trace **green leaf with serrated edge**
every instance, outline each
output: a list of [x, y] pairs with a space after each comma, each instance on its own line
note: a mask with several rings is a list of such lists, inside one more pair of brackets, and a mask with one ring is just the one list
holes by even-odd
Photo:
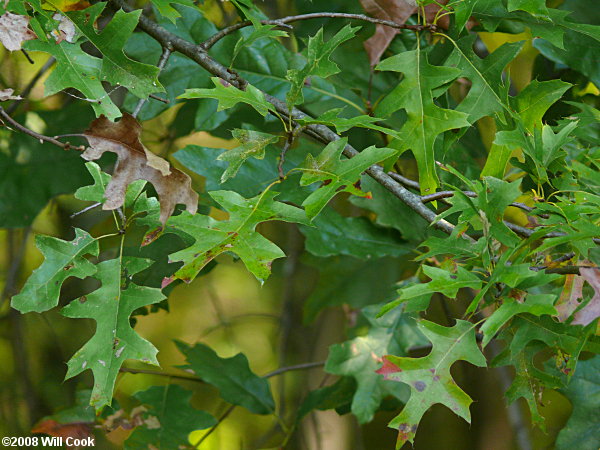
[[552, 294], [527, 294], [524, 303], [510, 296], [504, 298], [502, 305], [486, 319], [480, 330], [484, 335], [481, 347], [485, 347], [498, 332], [502, 326], [506, 324], [510, 319], [519, 314], [529, 313], [536, 316], [557, 314], [556, 310], [553, 305], [557, 297]]
[[177, 18], [181, 17], [181, 13], [177, 9], [173, 8], [172, 4], [178, 4], [190, 7], [195, 7], [193, 0], [151, 0], [158, 10], [161, 15], [166, 18], [174, 24]]
[[336, 306], [347, 305], [355, 309], [364, 307], [370, 304], [382, 302], [394, 294], [394, 284], [402, 272], [404, 266], [401, 258], [361, 259], [349, 256], [341, 256], [326, 258], [319, 258], [305, 255], [301, 262], [318, 270], [319, 280], [315, 288], [305, 302], [303, 309], [304, 323], [312, 323], [322, 310]]
[[180, 367], [192, 371], [205, 382], [213, 385], [218, 388], [221, 396], [227, 402], [244, 407], [255, 414], [272, 414], [275, 410], [275, 405], [268, 381], [251, 371], [246, 356], [240, 353], [230, 358], [222, 358], [208, 346], [198, 343], [192, 347], [182, 342], [176, 341], [177, 348], [186, 356], [187, 365]]
[[[413, 299], [422, 299], [426, 296], [430, 298], [433, 293], [440, 293], [449, 298], [456, 298], [459, 289], [463, 288], [480, 289], [482, 285], [482, 280], [473, 273], [460, 266], [456, 266], [456, 272], [452, 273], [440, 268], [422, 265], [423, 272], [432, 280], [427, 283], [417, 283], [401, 288], [398, 292], [400, 295], [397, 299], [385, 305], [379, 313], [380, 317], [400, 305]], [[421, 305], [423, 310], [427, 308], [430, 300], [426, 300]]]
[[133, 395], [147, 410], [141, 413], [141, 424], [136, 427], [124, 444], [125, 450], [139, 450], [151, 448], [162, 449], [176, 449], [189, 446], [188, 435], [193, 431], [206, 429], [215, 425], [217, 421], [212, 415], [205, 411], [197, 410], [191, 406], [190, 402], [193, 392], [186, 389], [176, 384], [169, 384], [164, 386], [152, 386], [147, 390], [138, 392]]
[[600, 448], [600, 428], [596, 425], [600, 423], [600, 356], [596, 355], [592, 358], [579, 362], [577, 370], [567, 385], [558, 390], [567, 397], [573, 406], [573, 410], [566, 424], [559, 433], [556, 442], [556, 448], [559, 450], [576, 448], [582, 450], [595, 450]]
[[251, 34], [244, 36], [240, 37], [236, 44], [234, 48], [232, 59], [233, 62], [239, 53], [243, 48], [251, 45], [258, 40], [267, 38], [271, 39], [275, 39], [279, 37], [288, 37], [288, 33], [282, 30], [275, 29], [276, 25], [263, 25], [258, 28], [254, 28]]
[[241, 129], [233, 129], [232, 136], [241, 144], [237, 147], [226, 151], [220, 154], [216, 159], [230, 163], [227, 168], [220, 178], [222, 183], [235, 176], [241, 166], [248, 158], [253, 157], [257, 159], [263, 159], [265, 155], [265, 147], [270, 144], [277, 142], [281, 137], [270, 134], [251, 130]]
[[117, 85], [124, 86], [132, 93], [140, 98], [146, 98], [151, 93], [164, 91], [157, 78], [159, 71], [158, 67], [140, 63], [132, 60], [125, 55], [123, 51], [126, 42], [129, 38], [137, 25], [141, 10], [137, 10], [128, 14], [121, 10], [117, 11], [112, 20], [98, 34], [94, 25], [107, 4], [102, 2], [80, 11], [66, 13], [81, 33], [102, 53], [101, 80]]
[[367, 308], [363, 309], [363, 313], [369, 322], [371, 326], [367, 335], [355, 338], [340, 344], [335, 344], [330, 347], [329, 354], [325, 367], [326, 372], [336, 375], [353, 377], [357, 383], [357, 388], [353, 398], [351, 410], [361, 424], [371, 421], [383, 398], [390, 395], [404, 401], [407, 393], [405, 388], [382, 378], [376, 372], [384, 355], [391, 352], [403, 354], [407, 354], [410, 347], [426, 344], [423, 338], [418, 331], [413, 318], [398, 310], [386, 317], [377, 319], [375, 315], [381, 305], [373, 305]]
[[418, 47], [417, 50], [404, 52], [389, 58], [378, 64], [376, 70], [400, 72], [404, 74], [404, 78], [397, 87], [380, 102], [375, 112], [377, 116], [386, 117], [401, 109], [406, 110], [407, 118], [398, 135], [398, 139], [393, 143], [393, 147], [400, 151], [411, 150], [417, 162], [419, 173], [419, 179], [422, 195], [434, 192], [439, 185], [435, 165], [435, 157], [434, 144], [437, 136], [447, 130], [458, 129], [469, 126], [468, 114], [438, 107], [434, 102], [433, 90], [449, 83], [459, 76], [461, 72], [458, 68], [433, 66], [427, 62], [426, 54]]
[[54, 237], [38, 235], [36, 237], [36, 246], [42, 253], [45, 259], [41, 266], [34, 270], [18, 295], [13, 296], [11, 306], [22, 313], [34, 312], [44, 312], [58, 305], [60, 292], [63, 281], [72, 276], [82, 279], [95, 274], [97, 268], [84, 257], [87, 255], [98, 256], [99, 250], [98, 241], [82, 229], [75, 228], [75, 238], [71, 241], [65, 241]]
[[316, 158], [309, 154], [304, 162], [298, 169], [302, 171], [303, 175], [300, 181], [301, 186], [306, 186], [321, 180], [321, 187], [309, 195], [301, 205], [305, 207], [308, 218], [314, 218], [338, 192], [345, 192], [364, 197], [369, 195], [360, 189], [357, 185], [361, 175], [367, 168], [395, 154], [395, 150], [387, 148], [378, 148], [374, 146], [367, 148], [352, 158], [343, 160], [339, 159], [347, 142], [347, 138], [343, 138], [329, 143]]
[[330, 58], [333, 52], [344, 42], [354, 37], [360, 27], [352, 27], [348, 24], [325, 43], [323, 39], [323, 27], [315, 35], [309, 38], [307, 46], [303, 53], [306, 59], [306, 63], [302, 69], [289, 69], [286, 78], [291, 82], [291, 86], [286, 96], [288, 106], [292, 106], [303, 103], [304, 100], [302, 90], [305, 81], [308, 77], [315, 76], [326, 78], [339, 72], [339, 67]]
[[243, 91], [216, 77], [211, 78], [215, 88], [211, 89], [201, 89], [197, 88], [191, 89], [186, 89], [184, 93], [176, 98], [183, 99], [206, 98], [212, 98], [219, 101], [217, 111], [221, 111], [232, 107], [240, 103], [244, 103], [251, 106], [264, 117], [273, 107], [265, 98], [263, 92], [249, 84], [246, 87]]
[[411, 247], [404, 242], [396, 231], [378, 227], [365, 217], [345, 217], [330, 209], [321, 213], [313, 222], [314, 227], [302, 226], [300, 231], [306, 236], [305, 249], [315, 256], [324, 257], [339, 255], [347, 255], [365, 259], [379, 258], [387, 256], [398, 257], [406, 255], [411, 251]]
[[239, 256], [249, 270], [259, 281], [264, 282], [269, 276], [272, 261], [285, 256], [283, 250], [254, 230], [259, 223], [275, 220], [308, 224], [304, 211], [296, 207], [273, 200], [279, 193], [268, 190], [251, 199], [246, 199], [232, 191], [212, 191], [209, 195], [231, 215], [228, 221], [217, 221], [208, 216], [196, 214], [192, 215], [186, 212], [169, 219], [167, 231], [179, 231], [187, 234], [195, 239], [195, 243], [188, 248], [168, 256], [171, 262], [181, 261], [185, 264], [171, 277], [163, 281], [163, 288], [176, 278], [190, 283], [202, 268], [217, 256], [225, 252], [231, 252]]
[[112, 120], [121, 116], [120, 110], [113, 102], [101, 83], [102, 71], [102, 60], [85, 53], [80, 47], [81, 43], [70, 43], [65, 40], [59, 43], [53, 42], [44, 42], [39, 40], [25, 42], [24, 49], [28, 51], [39, 51], [48, 53], [56, 59], [56, 65], [44, 83], [45, 88], [44, 95], [49, 96], [69, 88], [74, 88], [81, 92], [90, 103], [97, 116], [103, 114]]
[[362, 115], [348, 118], [340, 117], [345, 108], [335, 108], [325, 112], [316, 118], [310, 118], [298, 120], [298, 123], [305, 124], [322, 124], [335, 127], [338, 134], [340, 134], [352, 128], [357, 127], [370, 129], [384, 133], [388, 135], [396, 137], [397, 133], [395, 130], [376, 124], [383, 121], [383, 119], [366, 115]]
[[354, 394], [356, 390], [356, 381], [351, 377], [341, 377], [338, 381], [331, 385], [317, 389], [308, 393], [298, 410], [296, 418], [296, 423], [298, 423], [307, 415], [315, 409], [325, 411], [323, 410], [337, 409], [347, 405], [351, 405]]
[[529, 13], [535, 16], [537, 15], [542, 16], [548, 16], [548, 10], [546, 6], [546, 0], [508, 0], [507, 10], [510, 12], [517, 10], [521, 10]]
[[486, 367], [486, 360], [476, 342], [474, 324], [457, 319], [455, 327], [447, 328], [422, 319], [418, 324], [419, 330], [433, 343], [430, 354], [422, 358], [399, 357], [390, 355], [384, 357], [383, 365], [377, 372], [387, 379], [407, 384], [411, 389], [411, 395], [402, 412], [391, 421], [388, 426], [399, 430], [397, 450], [407, 441], [413, 442], [417, 427], [424, 413], [435, 404], [442, 404], [470, 423], [471, 418], [469, 408], [472, 400], [453, 380], [450, 371], [452, 365], [461, 359], [479, 367]]
[[[546, 374], [537, 368], [533, 362], [533, 358], [538, 352], [544, 348], [540, 343], [534, 343], [515, 356], [511, 357], [506, 349], [501, 353], [492, 361], [491, 366], [496, 367], [508, 365], [513, 365], [515, 368], [515, 376], [511, 385], [505, 394], [507, 401], [510, 404], [522, 397], [527, 403], [530, 411], [532, 423], [544, 431], [545, 429], [545, 418], [539, 413], [538, 400], [544, 386], [554, 388], [559, 386], [558, 380]], [[542, 384], [541, 379], [545, 379], [546, 382]]]
[[158, 350], [149, 342], [138, 335], [130, 326], [130, 316], [136, 309], [159, 302], [165, 298], [159, 289], [136, 285], [129, 278], [150, 266], [152, 261], [139, 258], [126, 257], [122, 259], [114, 259], [101, 262], [96, 266], [98, 270], [93, 276], [101, 282], [101, 287], [93, 292], [73, 301], [61, 310], [62, 315], [71, 318], [87, 318], [96, 320], [96, 330], [92, 338], [69, 360], [66, 379], [72, 378], [88, 369], [92, 370], [94, 377], [94, 384], [90, 404], [98, 410], [111, 403], [115, 380], [124, 361], [128, 359], [139, 360], [150, 364], [159, 365], [156, 356]]
[[475, 244], [464, 239], [454, 236], [442, 238], [436, 237], [430, 237], [419, 246], [422, 247], [426, 247], [430, 250], [419, 255], [416, 259], [417, 261], [421, 261], [431, 257], [443, 254], [451, 255], [454, 258], [468, 258], [466, 259], [477, 258], [483, 251], [487, 243], [485, 239], [482, 238], [477, 240]]
[[455, 110], [469, 114], [468, 120], [472, 123], [485, 116], [490, 116], [505, 111], [511, 112], [507, 99], [502, 97], [503, 73], [504, 69], [517, 55], [523, 47], [523, 42], [511, 43], [504, 44], [484, 59], [479, 58], [473, 50], [473, 45], [478, 35], [473, 34], [456, 41], [454, 50], [447, 60], [445, 65], [460, 68], [463, 76], [471, 81], [471, 86], [467, 95], [456, 108]]

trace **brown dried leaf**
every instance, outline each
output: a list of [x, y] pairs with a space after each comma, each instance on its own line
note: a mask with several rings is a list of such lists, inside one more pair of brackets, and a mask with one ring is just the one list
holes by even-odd
[[75, 40], [75, 36], [76, 32], [74, 23], [70, 19], [64, 15], [57, 12], [53, 15], [53, 19], [59, 22], [59, 23], [55, 37], [57, 44], [58, 44], [64, 40], [72, 44]]
[[[393, 21], [399, 24], [404, 24], [412, 14], [416, 12], [416, 5], [410, 0], [360, 0], [363, 9], [370, 15], [379, 19]], [[381, 25], [377, 25], [375, 34], [363, 43], [372, 67], [378, 64], [383, 54], [399, 31], [393, 28]]]
[[596, 268], [580, 268], [580, 273], [583, 279], [587, 281], [594, 290], [594, 295], [590, 301], [581, 309], [575, 313], [572, 324], [586, 326], [600, 316], [600, 269]]
[[564, 286], [559, 299], [556, 304], [555, 307], [558, 313], [558, 320], [561, 322], [565, 322], [580, 305], [581, 300], [583, 296], [582, 289], [585, 281], [582, 276], [572, 275], [567, 275], [566, 277]]
[[188, 175], [170, 166], [168, 162], [146, 149], [140, 141], [141, 126], [134, 117], [126, 113], [119, 122], [112, 122], [103, 115], [91, 123], [89, 129], [84, 132], [90, 146], [81, 156], [87, 160], [98, 160], [106, 150], [118, 154], [118, 161], [111, 180], [107, 187], [105, 194], [106, 201], [102, 208], [106, 210], [118, 209], [123, 204], [127, 186], [134, 181], [140, 179], [146, 180], [152, 183], [159, 197], [161, 210], [160, 215], [160, 222], [164, 225], [169, 216], [173, 213], [176, 204], [182, 203], [190, 213], [195, 214], [197, 210], [198, 195], [191, 187], [191, 180]]
[[8, 12], [0, 16], [0, 42], [10, 51], [14, 51], [21, 50], [22, 41], [23, 42], [27, 40], [36, 39], [37, 36], [28, 27], [30, 19], [29, 17]]
[[21, 100], [22, 98], [23, 97], [11, 95], [14, 93], [14, 90], [10, 88], [6, 88], [8, 89], [0, 90], [0, 102], [11, 100]]
[[[89, 437], [93, 437], [90, 426], [85, 423], [72, 423], [62, 424], [52, 419], [47, 419], [38, 423], [31, 431], [33, 433], [41, 433], [56, 437], [61, 437], [65, 438], [70, 437], [73, 439], [84, 439]], [[71, 446], [66, 448], [70, 450], [75, 450], [80, 448], [79, 446], [75, 447]]]

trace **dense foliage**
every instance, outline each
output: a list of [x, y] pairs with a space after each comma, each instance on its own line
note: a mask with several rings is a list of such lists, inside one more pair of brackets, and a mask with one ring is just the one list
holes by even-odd
[[[125, 448], [199, 448], [236, 407], [274, 418], [264, 437], [240, 443], [240, 448], [311, 447], [298, 437], [302, 422], [317, 409], [351, 413], [362, 426], [382, 411], [395, 411], [389, 427], [398, 430], [397, 449], [419, 437], [419, 423], [432, 405], [440, 404], [470, 423], [473, 395], [460, 370], [500, 374], [507, 405], [524, 398], [533, 426], [546, 430], [541, 397], [550, 390], [563, 394], [574, 406], [569, 420], [556, 436], [556, 448], [597, 449], [600, 445], [600, 324], [600, 110], [600, 17], [592, 0], [425, 0], [295, 1], [286, 6], [254, 0], [153, 0], [146, 2], [67, 0], [7, 0], [0, 3], [0, 40], [5, 48], [3, 67], [35, 57], [37, 73], [28, 86], [0, 76], [0, 102], [0, 226], [6, 228], [7, 257], [4, 296], [11, 299], [4, 312], [18, 325], [17, 313], [50, 313], [57, 309], [66, 318], [93, 319], [88, 341], [68, 360], [67, 380], [90, 370], [93, 376], [69, 408], [42, 416], [32, 431], [61, 437], [133, 430], [121, 438]], [[224, 357], [204, 342], [175, 342], [187, 364], [158, 371], [157, 347], [136, 332], [136, 322], [167, 309], [175, 287], [183, 295], [233, 258], [267, 288], [273, 270], [285, 283], [280, 333], [289, 333], [291, 319], [310, 324], [334, 307], [343, 307], [347, 339], [330, 345], [325, 363], [288, 359], [289, 346], [283, 338], [281, 368], [260, 377], [251, 368], [253, 353]], [[48, 236], [36, 229], [42, 209], [59, 194], [73, 194], [58, 233]], [[320, 370], [330, 375], [310, 390], [297, 384], [273, 393], [271, 379], [293, 370]], [[140, 392], [113, 398], [118, 380], [126, 372], [155, 374]], [[303, 299], [293, 293], [299, 264], [317, 269], [320, 281]], [[27, 277], [18, 276], [31, 229], [44, 261]], [[511, 408], [509, 414], [519, 448], [531, 448], [522, 410]], [[219, 395], [189, 402], [198, 381], [215, 387]], [[28, 98], [41, 76], [45, 99]], [[222, 148], [202, 147], [202, 139], [223, 143]], [[61, 384], [60, 374], [51, 372], [51, 383]], [[302, 306], [301, 319], [288, 315]], [[161, 126], [164, 136], [151, 136]]]

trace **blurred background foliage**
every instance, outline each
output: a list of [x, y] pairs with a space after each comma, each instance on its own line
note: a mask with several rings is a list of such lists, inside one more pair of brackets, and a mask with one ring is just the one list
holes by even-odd
[[[262, 375], [283, 366], [326, 360], [329, 346], [366, 332], [357, 309], [393, 298], [392, 283], [416, 273], [411, 253], [397, 258], [357, 258], [345, 255], [315, 256], [303, 251], [306, 238], [294, 224], [262, 224], [259, 229], [290, 256], [273, 263], [273, 276], [261, 287], [241, 263], [223, 255], [189, 286], [176, 285], [169, 294], [168, 304], [155, 313], [137, 317], [136, 330], [159, 349], [158, 360], [168, 373], [185, 360], [174, 344], [175, 339], [188, 343], [204, 342], [225, 358], [244, 352], [254, 373]], [[27, 435], [38, 420], [75, 403], [77, 389], [92, 385], [91, 372], [62, 383], [68, 358], [92, 335], [94, 324], [69, 319], [56, 312], [22, 315], [10, 309], [8, 299], [43, 260], [32, 239], [40, 233], [71, 240], [73, 226], [89, 229], [97, 236], [113, 231], [112, 215], [96, 210], [70, 219], [71, 215], [88, 205], [70, 195], [56, 195], [92, 183], [79, 155], [37, 143], [29, 137], [0, 130], [0, 203], [14, 204], [15, 211], [3, 218], [0, 233], [0, 287], [4, 290], [0, 310], [0, 435]], [[506, 386], [495, 369], [480, 370], [459, 362], [453, 369], [453, 376], [477, 402], [472, 406], [472, 426], [437, 404], [426, 414], [416, 438], [415, 448], [514, 449], [514, 436], [501, 395]], [[221, 114], [194, 101], [168, 109], [161, 103], [151, 101], [142, 112], [144, 145], [178, 166], [194, 147], [233, 148], [229, 131], [240, 121], [267, 131], [269, 126], [243, 106]], [[600, 69], [597, 55], [588, 54], [584, 44], [560, 54], [527, 32], [517, 34], [479, 32], [479, 53], [492, 52], [505, 42], [526, 41], [518, 57], [508, 66], [514, 94], [533, 80], [561, 79], [576, 85], [565, 98], [599, 106]], [[361, 427], [348, 411], [315, 411], [303, 419], [288, 448], [335, 449], [368, 449], [393, 448], [397, 431], [385, 427], [399, 405], [391, 402], [388, 412], [379, 412], [372, 423]], [[361, 28], [359, 38], [346, 43], [334, 58], [342, 70], [339, 75], [310, 86], [304, 106], [315, 115], [343, 105], [363, 112], [368, 95], [352, 86], [367, 86], [371, 68], [361, 43], [373, 34], [373, 25]], [[17, 120], [48, 135], [83, 130], [94, 116], [88, 105], [64, 94], [43, 98], [44, 75], [16, 115]], [[207, 449], [260, 448], [276, 447], [281, 438], [272, 415], [258, 416], [238, 407], [202, 444]], [[299, 406], [309, 390], [332, 383], [332, 376], [317, 368], [293, 371], [268, 378], [282, 414]], [[43, 54], [32, 52], [33, 65], [21, 54], [0, 50], [0, 88], [12, 87], [20, 93], [47, 59]], [[269, 0], [256, 2], [272, 18], [316, 11], [362, 12], [358, 0], [301, 1]], [[544, 393], [542, 413], [547, 419], [547, 435], [535, 428], [532, 437], [535, 448], [550, 448], [572, 410], [569, 401], [558, 392]], [[495, 133], [493, 121], [484, 119], [460, 141], [467, 177], [473, 160], [482, 168]], [[237, 57], [237, 70], [259, 88], [266, 84], [274, 91], [288, 66], [274, 56], [269, 62], [270, 77], [253, 71], [253, 66], [262, 63], [253, 52], [244, 52]], [[132, 394], [153, 385], [172, 383], [170, 378], [147, 374], [122, 373], [118, 378], [115, 397], [125, 409], [137, 404]], [[161, 76], [164, 86], [200, 86], [209, 76], [183, 57], [174, 56]], [[226, 409], [215, 388], [205, 384], [176, 380], [194, 393], [193, 404], [219, 417]], [[344, 25], [344, 21], [323, 19], [298, 23], [293, 37], [282, 41], [290, 50], [297, 50], [300, 41], [323, 27], [331, 35]], [[216, 189], [223, 165], [210, 156], [200, 168], [190, 167], [196, 190]], [[230, 2], [205, 0], [200, 10], [218, 28], [238, 19]], [[157, 61], [161, 49], [146, 36], [136, 34], [128, 44], [129, 55], [146, 62]], [[562, 7], [584, 17], [584, 22], [600, 24], [595, 1], [549, 0], [549, 6]], [[246, 173], [230, 182], [242, 195], [254, 195], [261, 187], [252, 185], [253, 167], [259, 174], [261, 161], [249, 161]], [[346, 215], [372, 217], [359, 200], [349, 203], [343, 195], [334, 200], [334, 207]], [[130, 432], [120, 428], [105, 437], [98, 432], [98, 448], [119, 448]], [[72, 299], [77, 292], [94, 290], [93, 281], [68, 279], [61, 296]], [[350, 141], [360, 148], [375, 144], [373, 134], [356, 128], [350, 132]], [[388, 90], [390, 74], [379, 73], [374, 76], [371, 95], [374, 100]], [[414, 45], [414, 33], [402, 33], [395, 40], [389, 52]], [[187, 17], [191, 35], [198, 41], [212, 34], [210, 26], [200, 27]], [[430, 319], [445, 324], [446, 317], [439, 297], [427, 313]], [[137, 101], [119, 91], [112, 93], [114, 101], [131, 110]], [[398, 231], [418, 238], [422, 225], [411, 221]], [[562, 102], [546, 115], [547, 122], [569, 114]], [[416, 168], [407, 158], [405, 176], [416, 178]], [[190, 443], [198, 442], [207, 430], [191, 433]], [[142, 230], [127, 237], [133, 245], [141, 239]], [[236, 41], [224, 39], [222, 52], [227, 52]], [[464, 302], [450, 305], [457, 310], [464, 310]], [[211, 213], [218, 217], [224, 213], [212, 207]], [[130, 362], [128, 368], [145, 369]], [[173, 102], [177, 93], [167, 93]], [[111, 167], [109, 158], [101, 164]]]

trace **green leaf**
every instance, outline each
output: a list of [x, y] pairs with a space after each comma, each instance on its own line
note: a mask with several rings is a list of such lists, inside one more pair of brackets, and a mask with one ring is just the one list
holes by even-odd
[[546, 7], [546, 0], [508, 0], [508, 11], [511, 12], [517, 10], [521, 10], [529, 13], [535, 16], [548, 16], [548, 10]]
[[319, 271], [319, 280], [315, 288], [304, 304], [303, 310], [305, 323], [312, 323], [322, 309], [343, 305], [348, 305], [354, 308], [361, 308], [371, 304], [378, 303], [390, 298], [394, 291], [393, 287], [402, 272], [403, 262], [400, 258], [360, 259], [348, 256], [326, 258], [307, 257], [302, 261]]
[[518, 300], [510, 296], [504, 299], [502, 305], [487, 318], [480, 329], [484, 336], [482, 343], [482, 347], [486, 347], [502, 326], [506, 324], [510, 319], [519, 314], [523, 314], [528, 313], [536, 316], [547, 315], [557, 315], [556, 309], [553, 306], [556, 296], [551, 294], [527, 294], [524, 302]]
[[316, 158], [309, 154], [300, 169], [303, 173], [300, 183], [302, 187], [319, 181], [323, 182], [321, 187], [309, 195], [301, 205], [305, 207], [308, 218], [314, 218], [338, 192], [347, 192], [353, 195], [365, 197], [369, 195], [361, 190], [358, 182], [362, 173], [371, 166], [393, 155], [395, 150], [387, 148], [377, 148], [373, 146], [364, 150], [354, 157], [347, 160], [340, 160], [344, 148], [347, 143], [347, 139], [343, 138], [328, 144]]
[[437, 136], [445, 131], [469, 126], [468, 114], [438, 107], [434, 102], [434, 96], [433, 91], [449, 83], [460, 76], [461, 71], [455, 68], [434, 66], [430, 65], [424, 52], [417, 48], [417, 50], [404, 52], [382, 61], [376, 68], [378, 70], [400, 72], [404, 74], [404, 78], [398, 86], [380, 102], [376, 110], [376, 115], [386, 117], [402, 108], [406, 111], [407, 119], [398, 135], [398, 140], [391, 145], [399, 151], [411, 150], [417, 161], [421, 194], [434, 193], [439, 184], [435, 166], [435, 157], [434, 144]]
[[365, 317], [369, 320], [371, 327], [367, 335], [355, 338], [340, 344], [335, 344], [330, 347], [325, 369], [329, 373], [336, 375], [353, 377], [357, 383], [357, 388], [353, 398], [351, 410], [361, 424], [370, 422], [384, 397], [391, 395], [405, 402], [407, 392], [405, 388], [382, 378], [376, 372], [384, 355], [391, 352], [407, 354], [409, 348], [424, 343], [423, 338], [417, 329], [413, 318], [399, 311], [384, 318], [375, 319], [375, 315], [380, 306], [375, 305], [363, 310]]
[[336, 128], [338, 135], [352, 128], [357, 127], [365, 128], [377, 131], [393, 136], [397, 135], [396, 131], [386, 127], [377, 124], [377, 122], [383, 121], [383, 119], [367, 115], [363, 115], [346, 118], [341, 116], [344, 108], [335, 108], [327, 111], [316, 118], [314, 118], [299, 120], [299, 123], [306, 124], [322, 124], [334, 127]]
[[149, 408], [141, 414], [142, 424], [136, 427], [123, 445], [126, 450], [139, 450], [151, 448], [164, 449], [175, 449], [189, 446], [188, 436], [191, 432], [208, 428], [213, 426], [218, 422], [212, 415], [205, 411], [198, 411], [189, 404], [192, 396], [192, 392], [176, 384], [169, 384], [165, 386], [153, 386], [146, 390], [136, 393], [132, 396]]
[[463, 360], [480, 367], [486, 367], [486, 360], [476, 343], [474, 325], [465, 321], [457, 320], [455, 327], [447, 328], [422, 319], [418, 324], [418, 328], [432, 343], [432, 350], [426, 357], [418, 358], [397, 357], [389, 355], [384, 357], [383, 366], [377, 371], [387, 380], [397, 381], [409, 385], [411, 389], [411, 395], [402, 412], [391, 421], [389, 426], [399, 430], [397, 445], [398, 450], [407, 441], [413, 442], [416, 430], [423, 415], [434, 404], [442, 404], [470, 423], [471, 418], [469, 409], [472, 399], [458, 387], [452, 378], [450, 368], [456, 361]]
[[532, 132], [535, 127], [541, 127], [542, 123], [542, 119], [544, 115], [552, 105], [562, 97], [564, 93], [572, 87], [572, 84], [560, 80], [542, 81], [532, 80], [517, 96], [513, 101], [513, 105], [517, 113], [521, 118], [523, 124], [526, 130]]
[[316, 409], [324, 411], [324, 410], [345, 408], [346, 406], [351, 404], [356, 388], [356, 381], [351, 377], [341, 377], [338, 381], [331, 385], [311, 391], [306, 397], [300, 406], [297, 413], [296, 423], [299, 423], [307, 414]]
[[202, 344], [197, 344], [192, 347], [182, 342], [176, 342], [178, 348], [186, 357], [188, 364], [182, 368], [191, 370], [204, 381], [218, 388], [221, 396], [227, 402], [244, 407], [255, 414], [272, 414], [275, 410], [275, 406], [268, 381], [252, 372], [249, 366], [247, 358], [240, 353], [230, 358], [220, 358], [216, 352], [209, 347]]
[[271, 39], [275, 39], [279, 37], [287, 37], [288, 33], [282, 30], [275, 29], [276, 25], [261, 25], [260, 27], [254, 28], [251, 34], [240, 37], [235, 46], [232, 58], [232, 61], [234, 61], [238, 55], [242, 48], [247, 47], [251, 45], [258, 40], [267, 38]]
[[335, 49], [344, 42], [354, 37], [360, 27], [353, 27], [347, 25], [326, 42], [324, 42], [323, 37], [323, 27], [313, 36], [309, 38], [307, 48], [302, 52], [306, 59], [306, 63], [302, 69], [289, 69], [286, 78], [291, 82], [291, 86], [286, 98], [287, 102], [290, 107], [304, 102], [302, 90], [305, 81], [308, 77], [315, 76], [326, 78], [339, 72], [339, 68], [330, 58]]
[[[245, 103], [251, 106], [264, 117], [273, 107], [265, 98], [263, 92], [256, 88], [250, 84], [246, 85], [246, 90], [243, 91], [216, 77], [212, 78], [215, 88], [211, 89], [188, 89], [181, 95], [177, 98], [183, 99], [206, 98], [211, 98], [219, 100], [217, 111], [221, 111], [232, 107], [240, 103]], [[226, 87], [223, 83], [227, 83]]]
[[251, 130], [239, 129], [234, 129], [232, 132], [233, 137], [241, 144], [237, 147], [226, 151], [220, 154], [216, 159], [230, 163], [221, 177], [221, 182], [224, 182], [236, 175], [240, 167], [248, 158], [253, 157], [257, 159], [263, 159], [265, 155], [265, 147], [270, 144], [277, 142], [281, 137], [270, 134]]
[[573, 406], [573, 410], [565, 427], [559, 432], [555, 447], [559, 450], [576, 448], [582, 450], [596, 450], [600, 445], [600, 428], [592, 424], [600, 424], [600, 356], [596, 355], [592, 358], [579, 363], [577, 370], [568, 385], [559, 390], [570, 400]]
[[406, 255], [410, 252], [410, 247], [403, 241], [395, 230], [378, 227], [365, 217], [343, 217], [333, 210], [326, 210], [313, 222], [314, 227], [302, 226], [301, 231], [306, 237], [305, 249], [315, 256], [324, 257], [339, 255], [347, 255], [362, 259], [379, 258], [387, 256], [398, 257]]
[[190, 7], [195, 7], [193, 0], [151, 0], [158, 10], [161, 15], [173, 23], [175, 23], [177, 18], [181, 17], [181, 13], [170, 5], [174, 4], [178, 4], [183, 5]]
[[32, 274], [23, 287], [20, 293], [12, 298], [11, 306], [23, 313], [34, 311], [39, 312], [46, 311], [58, 305], [60, 292], [63, 282], [68, 278], [72, 276], [82, 279], [95, 274], [97, 268], [84, 257], [88, 255], [98, 256], [99, 250], [98, 241], [82, 229], [75, 228], [75, 238], [71, 241], [64, 241], [55, 237], [36, 235], [36, 245], [44, 256], [44, 262]]
[[258, 196], [248, 200], [235, 192], [227, 191], [213, 191], [209, 195], [229, 212], [230, 218], [225, 221], [217, 221], [208, 216], [198, 214], [192, 215], [186, 212], [170, 218], [168, 223], [169, 229], [187, 234], [195, 239], [195, 243], [190, 247], [170, 255], [170, 261], [181, 261], [185, 264], [171, 277], [163, 281], [163, 287], [177, 278], [190, 283], [200, 271], [204, 267], [217, 256], [225, 252], [231, 252], [240, 257], [248, 269], [262, 283], [271, 273], [270, 267], [273, 260], [285, 256], [282, 250], [254, 230], [259, 223], [275, 220], [307, 224], [308, 222], [302, 209], [273, 200], [279, 193], [267, 190]]
[[102, 85], [102, 60], [92, 56], [82, 50], [79, 43], [70, 43], [65, 40], [59, 43], [53, 42], [45, 42], [38, 39], [25, 43], [24, 48], [29, 51], [39, 51], [48, 53], [56, 59], [56, 65], [44, 83], [45, 87], [44, 95], [49, 96], [69, 88], [74, 88], [81, 92], [89, 101], [97, 116], [103, 114], [112, 120], [121, 116], [120, 110], [114, 103]]
[[127, 41], [137, 25], [141, 10], [137, 10], [128, 14], [121, 10], [117, 11], [112, 20], [105, 26], [101, 32], [97, 33], [94, 25], [107, 4], [103, 2], [92, 6], [84, 10], [67, 13], [77, 28], [103, 55], [100, 74], [101, 80], [126, 87], [132, 93], [140, 98], [146, 98], [151, 93], [164, 91], [157, 78], [159, 71], [157, 67], [133, 61], [124, 54], [123, 50]]
[[87, 318], [96, 320], [96, 330], [94, 336], [69, 360], [66, 379], [72, 378], [88, 369], [92, 370], [94, 377], [94, 386], [89, 404], [99, 410], [106, 405], [110, 405], [116, 377], [123, 362], [128, 359], [139, 360], [150, 364], [159, 365], [156, 356], [158, 351], [152, 344], [135, 333], [130, 324], [130, 316], [136, 309], [159, 302], [165, 298], [159, 289], [139, 286], [130, 281], [130, 277], [150, 266], [152, 261], [139, 258], [125, 257], [127, 258], [103, 261], [96, 266], [98, 270], [94, 275], [102, 284], [99, 289], [72, 302], [61, 310], [64, 316], [71, 318]]
[[491, 116], [505, 110], [510, 112], [510, 106], [507, 99], [503, 97], [504, 86], [502, 79], [504, 69], [517, 55], [523, 47], [523, 42], [511, 43], [504, 44], [484, 59], [479, 58], [473, 49], [477, 34], [471, 34], [457, 41], [453, 52], [445, 63], [449, 66], [453, 66], [462, 70], [462, 76], [468, 78], [472, 83], [468, 93], [455, 110], [469, 114], [468, 121], [473, 123], [485, 116]]

